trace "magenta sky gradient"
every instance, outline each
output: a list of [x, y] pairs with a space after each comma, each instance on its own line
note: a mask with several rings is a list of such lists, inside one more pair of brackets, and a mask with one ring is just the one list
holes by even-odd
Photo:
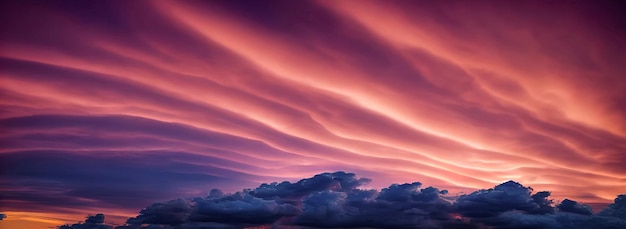
[[296, 180], [322, 172], [343, 170], [374, 179], [370, 187], [379, 188], [390, 183], [416, 181], [450, 190], [452, 194], [487, 187], [512, 179], [539, 190], [551, 190], [556, 199], [568, 197], [587, 203], [608, 203], [626, 188], [626, 19], [613, 4], [591, 1], [274, 1], [245, 2], [219, 1], [5, 1], [0, 8], [0, 137], [0, 210], [9, 216], [0, 226], [12, 220], [32, 221], [59, 224], [96, 211], [121, 218], [131, 216], [150, 203], [183, 196], [205, 195], [214, 186], [230, 191], [278, 180]]

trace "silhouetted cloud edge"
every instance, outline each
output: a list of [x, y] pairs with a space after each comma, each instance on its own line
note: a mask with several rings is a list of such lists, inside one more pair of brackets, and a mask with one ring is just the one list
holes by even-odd
[[359, 188], [371, 180], [367, 178], [359, 178], [354, 174], [340, 171], [332, 173], [323, 173], [292, 183], [287, 181], [263, 184], [253, 189], [245, 189], [236, 193], [224, 194], [220, 189], [212, 189], [206, 197], [174, 199], [163, 203], [155, 203], [141, 210], [137, 216], [128, 219], [125, 225], [115, 226], [104, 224], [104, 214], [88, 216], [84, 223], [59, 226], [58, 229], [149, 229], [156, 228], [179, 229], [263, 227], [268, 228], [425, 228], [434, 229], [475, 228], [515, 229], [532, 228], [561, 229], [570, 228], [587, 228], [610, 229], [626, 228], [626, 195], [618, 195], [613, 204], [594, 215], [590, 207], [572, 200], [565, 199], [556, 205], [549, 197], [551, 192], [545, 191], [533, 192], [532, 189], [514, 181], [508, 181], [489, 189], [483, 189], [460, 196], [448, 196], [447, 191], [432, 187], [423, 188], [420, 182], [393, 184], [380, 190]]

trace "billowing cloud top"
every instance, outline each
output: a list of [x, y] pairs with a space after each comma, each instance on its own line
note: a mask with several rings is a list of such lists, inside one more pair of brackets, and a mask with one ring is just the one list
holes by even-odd
[[533, 190], [513, 181], [509, 181], [487, 190], [480, 190], [458, 197], [446, 196], [447, 191], [431, 187], [422, 188], [419, 182], [392, 185], [379, 191], [360, 188], [368, 179], [357, 179], [353, 173], [336, 172], [319, 174], [311, 178], [303, 179], [294, 184], [287, 181], [280, 183], [264, 184], [254, 189], [249, 189], [226, 195], [214, 188], [207, 197], [185, 199], [181, 198], [163, 203], [155, 203], [141, 210], [138, 216], [128, 219], [125, 225], [114, 227], [103, 223], [103, 215], [88, 216], [84, 223], [63, 226], [59, 229], [80, 229], [84, 228], [129, 229], [165, 228], [170, 229], [231, 228], [425, 228], [433, 229], [478, 228], [507, 229], [539, 228], [548, 229], [583, 228], [606, 229], [626, 227], [626, 207], [623, 194], [617, 197], [614, 203], [595, 216], [589, 206], [566, 199], [555, 207], [546, 190], [532, 194]]
[[[236, 202], [178, 201], [177, 210], [188, 204], [197, 218], [214, 209], [269, 207], [264, 209], [267, 220], [289, 218], [300, 225], [358, 223], [366, 216], [404, 211], [398, 222], [412, 223], [413, 217], [442, 204], [435, 191], [412, 184], [387, 187], [388, 183], [406, 183], [416, 180], [444, 189], [454, 195], [514, 180], [539, 190], [551, 190], [559, 213], [586, 214], [593, 219], [584, 203], [599, 211], [626, 188], [626, 42], [626, 21], [619, 1], [575, 1], [562, 4], [540, 1], [268, 1], [261, 2], [209, 1], [22, 1], [0, 2], [0, 211], [8, 216], [0, 226], [26, 222], [57, 225], [97, 211], [120, 223], [154, 201], [204, 195], [215, 186], [227, 193], [277, 180], [295, 181], [325, 171], [351, 171], [373, 179], [364, 187], [381, 189], [380, 193], [350, 190], [366, 181], [314, 181], [326, 184], [273, 183], [231, 196]], [[490, 201], [507, 199], [507, 205], [481, 207], [483, 212], [468, 212], [473, 218], [490, 217], [502, 211], [535, 215], [549, 210], [545, 192], [527, 195], [525, 190], [511, 184], [465, 197], [457, 205], [459, 214]], [[337, 202], [337, 218], [320, 221], [322, 210]], [[355, 213], [348, 208], [355, 197], [362, 204], [372, 211]], [[436, 214], [422, 218], [423, 223], [446, 221]], [[298, 212], [293, 212], [291, 199], [304, 198]], [[328, 191], [308, 193], [308, 184]], [[394, 208], [383, 207], [388, 202], [402, 202]], [[619, 207], [604, 214], [621, 215]], [[166, 204], [151, 210], [174, 207]]]

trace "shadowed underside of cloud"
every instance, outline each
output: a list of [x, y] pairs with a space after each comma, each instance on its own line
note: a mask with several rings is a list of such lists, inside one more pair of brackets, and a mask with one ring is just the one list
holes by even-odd
[[549, 197], [551, 192], [545, 191], [535, 192], [530, 188], [513, 181], [508, 181], [493, 188], [479, 190], [462, 196], [447, 196], [448, 191], [432, 187], [423, 188], [420, 182], [393, 184], [380, 190], [359, 188], [371, 180], [366, 178], [359, 178], [353, 173], [335, 172], [319, 174], [293, 183], [286, 181], [279, 183], [263, 184], [258, 187], [229, 194], [225, 194], [218, 189], [212, 189], [207, 197], [189, 198], [181, 198], [161, 203], [155, 203], [141, 210], [138, 216], [127, 219], [126, 225], [114, 226], [105, 224], [103, 215], [88, 216], [84, 223], [60, 226], [60, 229], [138, 229], [158, 228], [179, 229], [264, 227], [264, 228], [416, 228], [443, 229], [466, 228], [522, 229], [529, 228], [561, 229], [582, 228], [611, 229], [626, 228], [626, 195], [619, 195], [612, 204], [597, 214], [593, 214], [590, 207], [572, 200], [566, 199], [555, 205]]

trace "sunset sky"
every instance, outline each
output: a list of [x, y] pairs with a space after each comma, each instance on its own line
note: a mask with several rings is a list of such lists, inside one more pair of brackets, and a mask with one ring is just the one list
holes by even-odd
[[626, 189], [626, 18], [616, 1], [310, 1], [1, 1], [0, 15], [0, 212], [8, 216], [0, 222], [0, 228], [40, 228], [83, 220], [86, 214], [105, 213], [109, 222], [120, 224], [151, 203], [183, 197], [206, 196], [213, 187], [229, 193], [272, 181], [294, 181], [323, 172], [348, 171], [373, 180], [364, 187], [380, 189], [392, 183], [417, 182], [448, 190], [452, 196], [514, 180], [537, 190], [550, 190], [555, 201], [567, 198], [594, 205], [606, 205]]

